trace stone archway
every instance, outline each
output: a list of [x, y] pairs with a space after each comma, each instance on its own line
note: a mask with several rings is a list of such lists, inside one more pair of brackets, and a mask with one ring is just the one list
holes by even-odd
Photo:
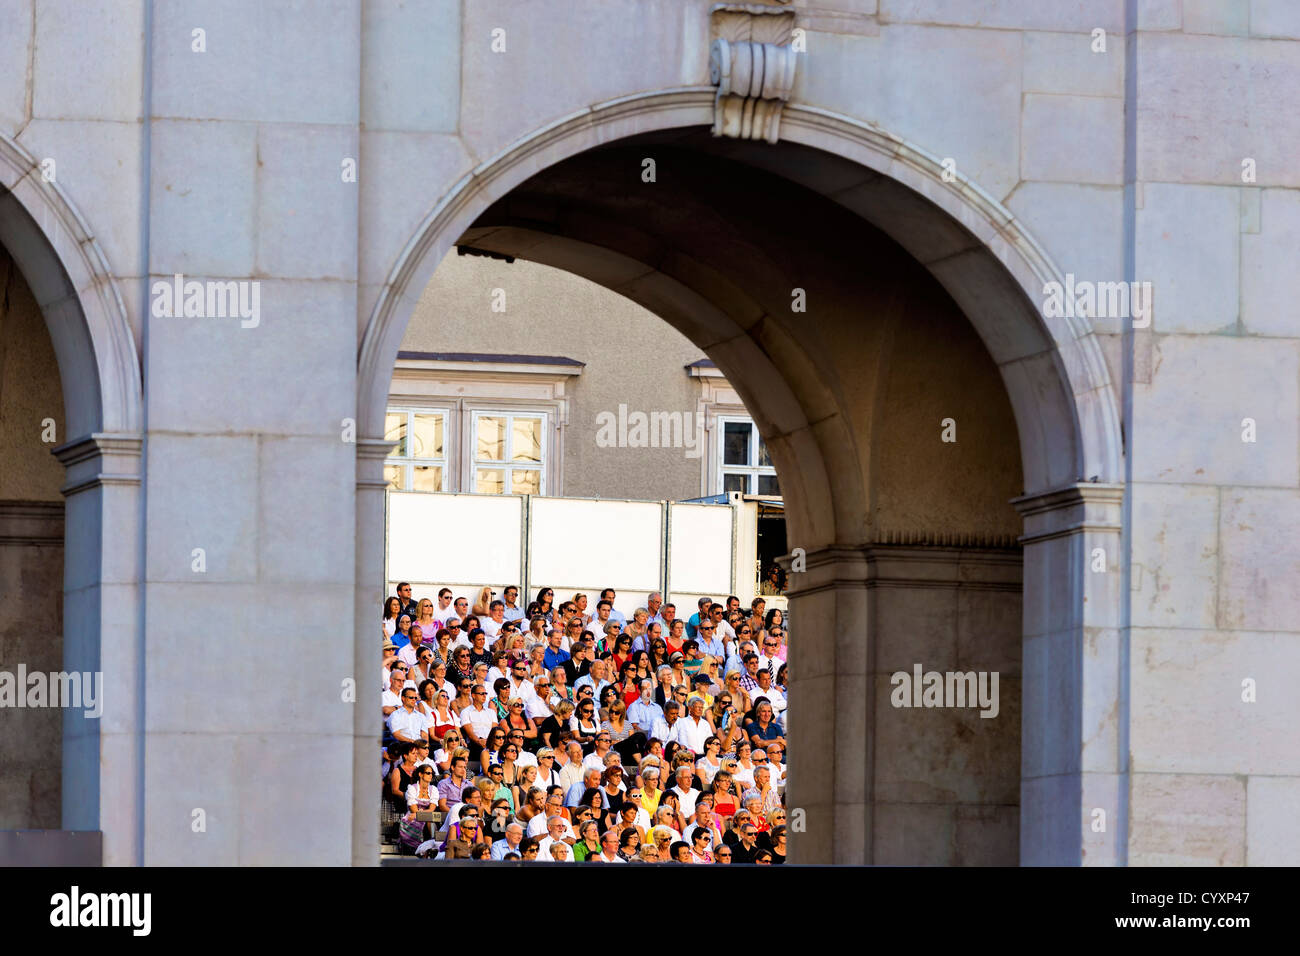
[[103, 673], [104, 712], [100, 719], [86, 718], [81, 709], [63, 711], [62, 829], [104, 831], [104, 863], [129, 864], [142, 860], [143, 806], [143, 638], [139, 587], [142, 580], [141, 465], [143, 410], [139, 354], [123, 302], [92, 230], [59, 185], [44, 179], [38, 160], [12, 139], [0, 134], [0, 242], [13, 257], [43, 315], [54, 348], [62, 384], [66, 430], [54, 452], [66, 468], [64, 485], [63, 670]]
[[[783, 118], [782, 139], [805, 149], [794, 163], [787, 151], [719, 141], [711, 152], [806, 188], [891, 237], [944, 288], [976, 330], [998, 371], [1013, 409], [1024, 479], [1018, 506], [1025, 518], [1024, 675], [1019, 827], [1022, 862], [1079, 862], [1086, 852], [1103, 861], [1119, 840], [1089, 847], [1080, 809], [1094, 792], [1118, 789], [1117, 728], [1093, 706], [1113, 689], [1115, 644], [1093, 639], [1085, 656], [1086, 628], [1114, 628], [1119, 606], [1115, 574], [1089, 579], [1083, 557], [1093, 546], [1116, 547], [1122, 454], [1116, 407], [1099, 349], [1088, 330], [1045, 321], [1032, 304], [1056, 269], [1006, 210], [967, 181], [943, 182], [938, 160], [876, 128], [819, 110], [790, 105]], [[358, 413], [362, 435], [380, 435], [388, 379], [412, 302], [452, 243], [462, 241], [572, 269], [630, 295], [683, 329], [727, 370], [749, 365], [768, 374], [761, 389], [744, 375], [732, 375], [770, 444], [792, 506], [793, 540], [807, 541], [807, 571], [793, 591], [801, 620], [820, 636], [800, 660], [792, 708], [804, 751], [792, 764], [791, 805], [807, 810], [808, 832], [795, 847], [797, 861], [870, 863], [884, 857], [874, 837], [874, 745], [862, 741], [876, 702], [865, 630], [888, 541], [874, 532], [865, 489], [839, 451], [855, 444], [843, 397], [819, 379], [809, 344], [774, 321], [772, 305], [749, 296], [725, 272], [671, 260], [628, 228], [616, 234], [598, 224], [509, 208], [509, 199], [532, 176], [596, 146], [656, 132], [636, 143], [667, 146], [712, 121], [712, 91], [688, 89], [621, 99], [547, 128], [485, 163], [443, 199], [401, 255], [368, 324], [360, 355]], [[366, 588], [382, 552], [382, 443], [373, 437], [358, 443], [358, 589]], [[359, 774], [354, 812], [354, 860], [373, 861], [374, 796]], [[840, 710], [833, 704], [846, 674], [857, 683], [862, 700]], [[373, 737], [361, 699], [356, 733], [360, 749]], [[778, 370], [770, 359], [778, 349], [794, 357]], [[371, 656], [358, 646], [358, 667]], [[494, 207], [502, 217], [482, 220]]]

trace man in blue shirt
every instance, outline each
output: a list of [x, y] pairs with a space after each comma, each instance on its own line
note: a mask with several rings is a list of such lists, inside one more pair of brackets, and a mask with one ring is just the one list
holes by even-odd
[[664, 720], [663, 709], [653, 700], [653, 682], [647, 677], [639, 683], [640, 697], [627, 708], [626, 718], [634, 727], [636, 731], [643, 733], [649, 738], [656, 722]]
[[711, 598], [707, 597], [701, 597], [697, 603], [698, 611], [688, 619], [686, 626], [687, 635], [694, 640], [696, 637], [696, 630], [702, 615], [707, 616], [707, 609], [713, 602]]
[[554, 629], [549, 636], [547, 649], [543, 658], [544, 666], [549, 670], [562, 665], [569, 661], [571, 655], [561, 648], [562, 636], [560, 631]]

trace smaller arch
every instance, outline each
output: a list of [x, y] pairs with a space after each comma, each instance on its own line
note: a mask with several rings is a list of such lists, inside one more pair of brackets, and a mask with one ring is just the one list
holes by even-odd
[[124, 304], [104, 253], [82, 214], [58, 183], [45, 180], [37, 159], [12, 137], [0, 132], [0, 241], [14, 258], [44, 314], [60, 369], [69, 437], [79, 438], [99, 433], [137, 436], [142, 427], [142, 384], [138, 350]]

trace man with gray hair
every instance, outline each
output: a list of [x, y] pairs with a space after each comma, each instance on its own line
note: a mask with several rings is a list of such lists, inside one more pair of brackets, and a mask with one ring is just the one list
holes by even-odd
[[539, 842], [539, 860], [549, 860], [553, 858], [550, 849], [552, 843], [561, 842], [571, 847], [576, 838], [570, 839], [566, 838], [566, 830], [571, 835], [572, 831], [564, 817], [556, 815], [548, 818], [547, 823], [547, 836]]
[[662, 604], [662, 596], [660, 592], [656, 591], [648, 593], [646, 601], [647, 620], [651, 621], [657, 618]]
[[583, 775], [581, 780], [571, 786], [565, 796], [564, 805], [571, 808], [578, 806], [584, 792], [588, 789], [599, 789], [602, 770], [598, 767], [586, 765], [583, 769]]
[[512, 822], [507, 825], [504, 839], [494, 842], [491, 847], [490, 856], [492, 860], [502, 860], [505, 854], [511, 852], [519, 853], [521, 844], [524, 837], [524, 829], [518, 822]]

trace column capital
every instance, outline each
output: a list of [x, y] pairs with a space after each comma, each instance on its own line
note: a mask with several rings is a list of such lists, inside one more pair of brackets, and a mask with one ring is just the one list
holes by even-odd
[[65, 498], [86, 490], [107, 485], [123, 485], [138, 486], [141, 481], [141, 467], [143, 439], [140, 435], [128, 433], [92, 433], [72, 440], [53, 449], [53, 453], [66, 468], [66, 480], [61, 491]]
[[1025, 534], [1018, 539], [1022, 545], [1062, 536], [1091, 532], [1119, 533], [1122, 526], [1122, 509], [1125, 485], [1112, 483], [1079, 482], [1014, 498], [1010, 502], [1025, 521]]
[[355, 441], [357, 464], [357, 480], [356, 487], [360, 490], [368, 489], [381, 490], [388, 488], [388, 482], [383, 476], [383, 463], [397, 443], [393, 440], [369, 438], [359, 438]]

